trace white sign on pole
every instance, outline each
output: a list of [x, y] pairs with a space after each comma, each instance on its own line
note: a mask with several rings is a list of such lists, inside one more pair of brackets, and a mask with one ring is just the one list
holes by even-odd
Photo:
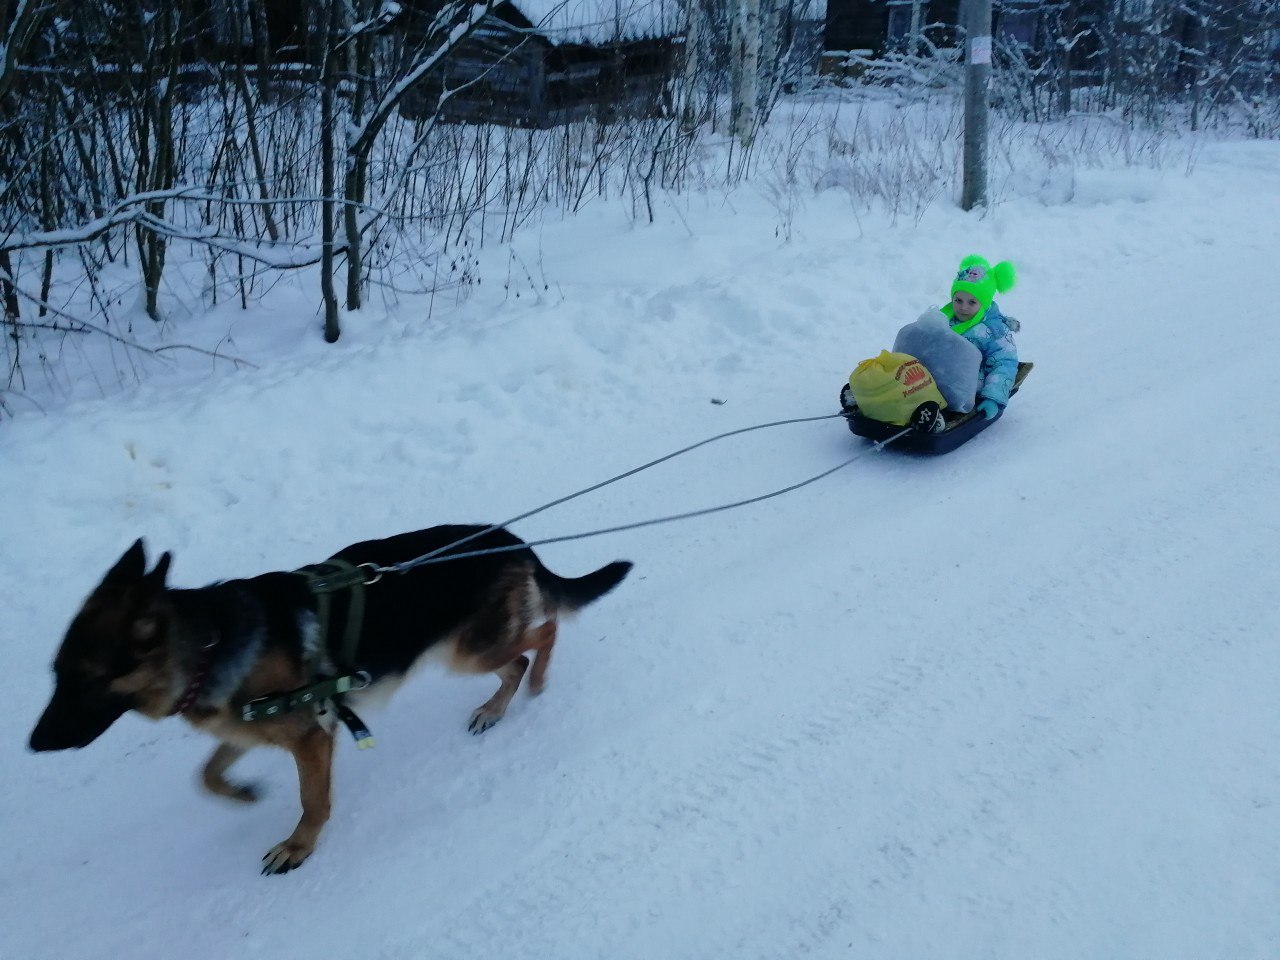
[[981, 65], [990, 64], [992, 60], [992, 36], [975, 36], [970, 39], [969, 60], [970, 64]]

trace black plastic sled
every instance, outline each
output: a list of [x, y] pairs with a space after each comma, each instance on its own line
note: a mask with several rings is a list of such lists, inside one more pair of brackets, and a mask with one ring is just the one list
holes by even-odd
[[[924, 432], [916, 429], [893, 442], [893, 449], [929, 455], [943, 454], [952, 451], [996, 422], [1003, 414], [1003, 410], [994, 418], [989, 420], [975, 409], [953, 418], [935, 410], [936, 415], [945, 417], [946, 429], [941, 432]], [[876, 420], [866, 416], [854, 405], [844, 407], [849, 428], [855, 435], [881, 443], [900, 433], [905, 427]], [[1015, 395], [1033, 367], [1032, 362], [1020, 362], [1010, 396]], [[929, 422], [933, 419], [928, 412], [918, 411]], [[842, 391], [842, 401], [847, 395]], [[927, 405], [936, 408], [936, 403]]]

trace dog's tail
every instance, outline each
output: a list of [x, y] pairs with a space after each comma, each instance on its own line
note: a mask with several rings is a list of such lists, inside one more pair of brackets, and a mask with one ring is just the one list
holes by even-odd
[[558, 604], [562, 606], [569, 612], [575, 611], [597, 600], [618, 585], [630, 571], [633, 565], [630, 561], [615, 561], [581, 577], [573, 578], [564, 578], [539, 565], [536, 577], [539, 586]]

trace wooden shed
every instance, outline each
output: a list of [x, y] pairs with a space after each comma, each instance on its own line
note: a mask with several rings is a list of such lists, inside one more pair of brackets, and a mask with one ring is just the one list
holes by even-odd
[[880, 55], [900, 45], [909, 37], [915, 5], [920, 7], [920, 22], [922, 27], [932, 27], [929, 34], [935, 37], [941, 27], [954, 29], [960, 14], [960, 0], [936, 0], [915, 4], [910, 0], [827, 0], [827, 16], [825, 46], [828, 51], [860, 51]]
[[663, 114], [670, 106], [669, 88], [682, 38], [680, 31], [680, 4], [669, 0], [510, 0], [499, 5], [468, 41], [453, 54], [438, 75], [424, 83], [402, 107], [408, 115], [433, 111], [442, 88], [454, 91], [441, 108], [441, 116], [449, 120], [543, 128], [593, 116], [651, 116]]

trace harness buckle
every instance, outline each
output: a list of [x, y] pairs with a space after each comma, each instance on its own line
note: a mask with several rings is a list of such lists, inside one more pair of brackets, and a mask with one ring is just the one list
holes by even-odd
[[359, 691], [371, 686], [372, 678], [368, 671], [361, 670], [352, 674], [338, 678], [335, 682], [335, 693], [339, 694], [354, 691]]

